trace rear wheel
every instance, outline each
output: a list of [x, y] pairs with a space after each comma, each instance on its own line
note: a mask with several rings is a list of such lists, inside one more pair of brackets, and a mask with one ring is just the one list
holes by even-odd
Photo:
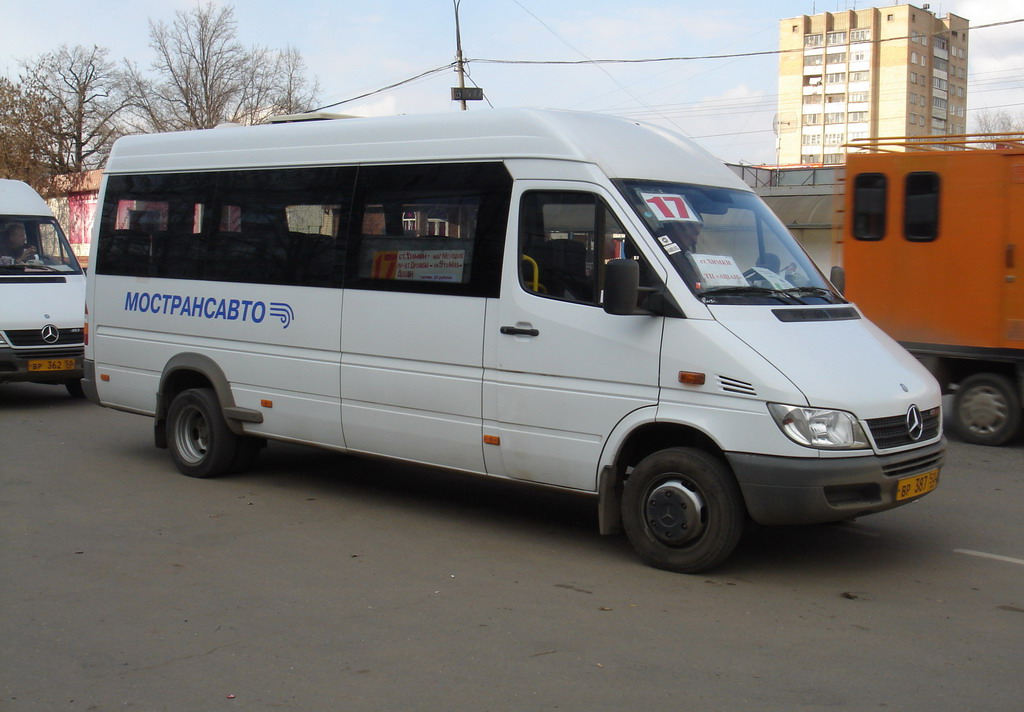
[[651, 566], [683, 573], [695, 573], [709, 569], [723, 562], [737, 546], [744, 530], [746, 514], [741, 492], [730, 470], [720, 461], [704, 451], [688, 448], [671, 448], [652, 454], [639, 463], [625, 482], [622, 503], [623, 525], [629, 539], [641, 558]]
[[968, 442], [983, 445], [1002, 445], [1014, 437], [1021, 426], [1021, 403], [1014, 384], [1009, 378], [995, 374], [974, 374], [961, 383], [954, 398], [954, 426], [961, 437]]
[[176, 466], [183, 474], [201, 478], [218, 476], [231, 470], [238, 450], [239, 437], [230, 430], [221, 412], [220, 404], [211, 388], [196, 388], [183, 391], [174, 398], [169, 409], [166, 424], [167, 443]]

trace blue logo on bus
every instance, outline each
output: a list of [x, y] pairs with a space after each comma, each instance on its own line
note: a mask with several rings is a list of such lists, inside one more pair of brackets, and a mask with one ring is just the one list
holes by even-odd
[[282, 324], [282, 328], [287, 329], [295, 318], [294, 311], [290, 304], [279, 302], [265, 302], [258, 300], [194, 296], [184, 296], [176, 294], [141, 292], [126, 292], [124, 310], [131, 312], [135, 312], [215, 320], [238, 321], [258, 324], [263, 322], [268, 315]]

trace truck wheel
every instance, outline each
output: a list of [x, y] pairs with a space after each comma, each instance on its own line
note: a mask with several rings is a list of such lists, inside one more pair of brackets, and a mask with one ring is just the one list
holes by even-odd
[[1016, 435], [1021, 425], [1021, 403], [1013, 382], [1009, 378], [995, 374], [975, 374], [962, 381], [954, 398], [953, 423], [960, 436], [969, 443], [994, 446], [1004, 444]]
[[654, 567], [684, 573], [695, 573], [709, 569], [724, 561], [737, 546], [745, 527], [746, 512], [741, 492], [730, 470], [716, 458], [703, 451], [690, 448], [672, 448], [657, 452], [643, 459], [634, 469], [624, 484], [622, 505], [623, 525], [630, 542], [644, 561]]
[[202, 478], [218, 476], [229, 471], [234, 463], [239, 439], [229, 428], [221, 412], [219, 403], [213, 391], [208, 388], [196, 388], [183, 391], [174, 398], [169, 409], [166, 424], [166, 435], [170, 452], [175, 464], [181, 472], [189, 476]]

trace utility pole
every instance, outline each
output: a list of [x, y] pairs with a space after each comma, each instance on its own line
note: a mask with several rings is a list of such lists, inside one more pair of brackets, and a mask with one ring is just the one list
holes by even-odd
[[456, 46], [457, 50], [456, 55], [456, 63], [459, 80], [459, 98], [461, 105], [461, 110], [467, 110], [467, 105], [464, 96], [465, 82], [465, 78], [459, 18], [459, 6], [462, 0], [453, 0], [455, 12]]
[[464, 62], [461, 43], [461, 37], [459, 17], [459, 7], [462, 0], [453, 0], [455, 9], [456, 33], [456, 45], [457, 49], [456, 58], [456, 68], [459, 78], [459, 87], [451, 87], [451, 99], [454, 101], [460, 101], [462, 111], [467, 110], [467, 100], [483, 100], [483, 89], [479, 87], [471, 87], [467, 88], [465, 85], [465, 75]]

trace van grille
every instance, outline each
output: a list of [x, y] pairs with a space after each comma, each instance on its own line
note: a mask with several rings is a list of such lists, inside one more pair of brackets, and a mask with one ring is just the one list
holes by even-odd
[[911, 439], [907, 426], [906, 415], [895, 416], [871, 419], [867, 420], [871, 433], [876, 445], [880, 449], [887, 449], [915, 444], [933, 439], [938, 435], [940, 420], [940, 408], [935, 408], [927, 411], [922, 411], [922, 419], [924, 428], [922, 436], [916, 441]]
[[84, 343], [83, 333], [84, 329], [81, 327], [60, 329], [58, 340], [49, 345], [43, 338], [42, 329], [7, 330], [4, 334], [8, 343], [15, 348], [36, 347], [54, 347], [76, 345], [80, 345]]

